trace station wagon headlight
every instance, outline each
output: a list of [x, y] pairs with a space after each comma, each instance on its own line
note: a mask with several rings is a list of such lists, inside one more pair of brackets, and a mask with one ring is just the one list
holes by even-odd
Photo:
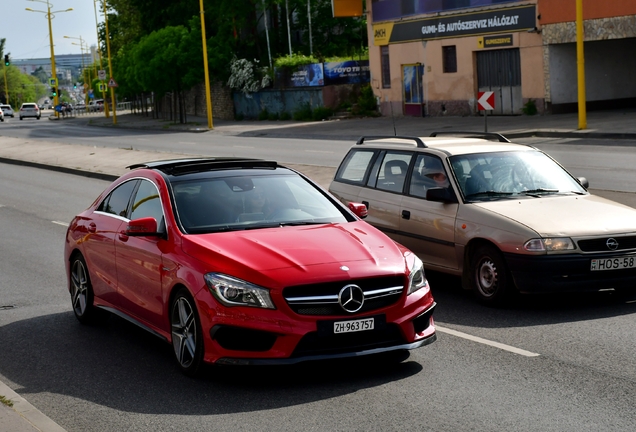
[[575, 248], [574, 243], [571, 238], [565, 237], [558, 237], [556, 238], [546, 238], [532, 239], [528, 241], [524, 244], [524, 249], [528, 251], [534, 252], [545, 251], [553, 251], [574, 250]]
[[229, 276], [217, 273], [207, 273], [204, 277], [206, 283], [210, 291], [216, 299], [226, 306], [246, 306], [270, 309], [276, 309], [270, 297], [269, 290], [239, 279]]
[[422, 288], [428, 288], [428, 284], [427, 280], [425, 276], [423, 263], [418, 257], [414, 255], [414, 259], [413, 263], [409, 277], [409, 286], [407, 292], [407, 296], [417, 291]]

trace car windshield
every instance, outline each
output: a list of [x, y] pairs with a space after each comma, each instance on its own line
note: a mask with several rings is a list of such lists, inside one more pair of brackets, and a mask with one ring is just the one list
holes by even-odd
[[511, 151], [505, 152], [470, 154], [450, 157], [450, 163], [460, 187], [462, 194], [467, 201], [488, 201], [524, 197], [540, 197], [558, 194], [586, 194], [586, 190], [566, 171], [549, 157], [540, 151]]
[[256, 175], [254, 176], [238, 176], [179, 181], [173, 181], [172, 185], [176, 206], [176, 213], [186, 233], [192, 234], [301, 225], [307, 225], [346, 222], [353, 219], [345, 213], [317, 189], [298, 175]]

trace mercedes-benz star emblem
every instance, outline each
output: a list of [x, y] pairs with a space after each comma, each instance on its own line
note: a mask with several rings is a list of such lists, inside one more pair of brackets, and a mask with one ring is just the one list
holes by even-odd
[[618, 249], [619, 243], [618, 245], [618, 241], [613, 238], [609, 238], [606, 242], [606, 246], [611, 250], [615, 250]]
[[350, 285], [347, 285], [340, 290], [338, 297], [338, 301], [342, 309], [350, 313], [354, 313], [358, 311], [362, 308], [364, 301], [364, 293], [360, 287], [351, 283]]

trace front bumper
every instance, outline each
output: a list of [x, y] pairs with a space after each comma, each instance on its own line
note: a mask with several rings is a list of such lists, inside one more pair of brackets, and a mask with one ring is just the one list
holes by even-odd
[[[423, 295], [412, 294], [406, 300], [392, 306], [365, 314], [345, 317], [329, 316], [301, 316], [286, 310], [265, 310], [238, 308], [209, 308], [212, 304], [198, 300], [202, 327], [204, 331], [204, 362], [237, 365], [276, 365], [293, 364], [308, 361], [362, 356], [398, 350], [409, 350], [433, 343], [436, 339], [433, 315], [436, 305], [429, 291]], [[374, 330], [340, 334], [325, 333], [324, 329], [335, 321], [357, 320], [374, 316], [376, 325]]]
[[596, 259], [615, 259], [632, 258], [636, 260], [636, 253], [618, 253], [614, 254], [595, 254], [577, 255], [579, 254], [534, 256], [511, 254], [505, 254], [505, 258], [519, 292], [528, 293], [569, 292], [595, 292], [612, 289], [628, 289], [636, 287], [636, 268], [599, 271], [591, 271], [591, 260]]

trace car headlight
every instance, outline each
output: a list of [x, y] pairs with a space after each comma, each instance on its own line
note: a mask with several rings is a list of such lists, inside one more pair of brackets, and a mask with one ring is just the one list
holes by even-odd
[[417, 291], [422, 288], [428, 288], [428, 284], [427, 280], [425, 276], [423, 263], [417, 256], [413, 255], [414, 257], [413, 265], [412, 266], [409, 277], [409, 286], [407, 292], [407, 296]]
[[542, 251], [551, 251], [574, 250], [575, 246], [571, 238], [565, 237], [559, 237], [557, 238], [546, 238], [532, 239], [527, 241], [523, 246], [525, 250], [533, 252]]
[[276, 309], [270, 297], [269, 290], [230, 276], [216, 273], [207, 273], [204, 277], [206, 283], [210, 291], [215, 297], [219, 301], [226, 306], [246, 306], [270, 309]]

